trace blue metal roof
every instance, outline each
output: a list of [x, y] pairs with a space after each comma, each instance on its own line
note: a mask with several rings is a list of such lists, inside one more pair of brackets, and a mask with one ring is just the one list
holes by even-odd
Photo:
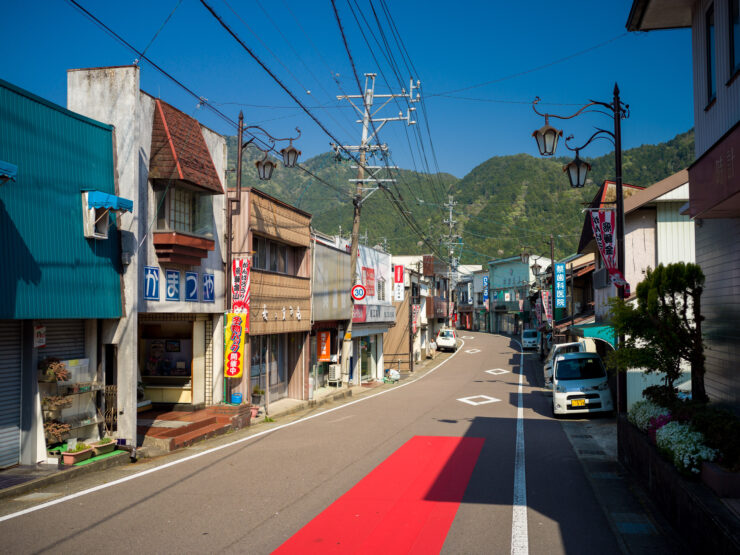
[[119, 235], [116, 215], [111, 213], [108, 239], [96, 240], [84, 238], [82, 190], [95, 190], [115, 195], [113, 139], [113, 127], [72, 112], [0, 80], [0, 160], [11, 161], [18, 168], [15, 180], [0, 187], [0, 319], [118, 318], [122, 315]]
[[8, 162], [0, 161], [0, 180], [12, 180], [14, 181], [17, 174], [17, 166]]

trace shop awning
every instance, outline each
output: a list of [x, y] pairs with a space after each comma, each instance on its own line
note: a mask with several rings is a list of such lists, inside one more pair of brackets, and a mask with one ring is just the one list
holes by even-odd
[[124, 198], [98, 191], [87, 191], [88, 204], [88, 208], [103, 208], [118, 211], [124, 211], [133, 212], [133, 201]]
[[17, 166], [13, 164], [0, 160], [0, 183], [10, 180], [15, 181], [15, 177], [17, 174]]
[[597, 323], [590, 323], [588, 324], [583, 324], [575, 325], [569, 328], [573, 334], [579, 337], [599, 339], [607, 342], [614, 348], [616, 349], [616, 336], [614, 332], [614, 328], [609, 324]]

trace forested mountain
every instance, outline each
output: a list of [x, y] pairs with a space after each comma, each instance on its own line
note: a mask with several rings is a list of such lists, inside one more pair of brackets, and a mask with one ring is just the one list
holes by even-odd
[[[575, 252], [583, 220], [582, 210], [585, 203], [590, 202], [603, 180], [613, 178], [613, 153], [587, 160], [592, 164], [591, 183], [582, 189], [572, 189], [562, 169], [568, 158], [544, 159], [524, 154], [491, 157], [460, 180], [448, 174], [427, 175], [407, 170], [395, 172], [398, 182], [390, 187], [399, 203], [393, 204], [385, 192], [377, 191], [363, 204], [361, 234], [367, 232], [369, 245], [382, 244], [385, 237], [390, 252], [401, 254], [430, 252], [429, 246], [420, 242], [422, 237], [410, 227], [405, 218], [410, 218], [441, 253], [440, 237], [449, 230], [443, 223], [448, 214], [444, 204], [451, 193], [457, 203], [453, 218], [459, 221], [455, 232], [462, 237], [462, 245], [455, 250], [462, 263], [483, 263], [488, 259], [517, 255], [525, 248], [533, 253], [549, 254], [547, 243], [550, 234], [555, 235], [556, 257]], [[250, 147], [244, 151], [243, 185], [255, 187], [313, 214], [313, 228], [327, 233], [348, 235], [352, 220], [352, 205], [349, 193], [355, 187], [348, 180], [357, 175], [350, 162], [337, 160], [330, 152], [304, 161], [300, 164], [328, 184], [321, 183], [304, 171], [278, 167], [271, 182], [257, 181], [254, 163], [260, 153]], [[694, 132], [690, 130], [665, 143], [634, 148], [623, 152], [623, 178], [625, 183], [648, 186], [688, 166], [694, 159]], [[229, 137], [229, 166], [234, 167], [236, 139]], [[229, 186], [235, 183], [235, 172], [229, 172]]]

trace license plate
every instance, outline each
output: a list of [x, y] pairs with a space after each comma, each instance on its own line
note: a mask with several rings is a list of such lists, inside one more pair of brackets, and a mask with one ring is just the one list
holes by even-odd
[[571, 401], [571, 406], [574, 407], [585, 407], [586, 403], [585, 399], [575, 399]]

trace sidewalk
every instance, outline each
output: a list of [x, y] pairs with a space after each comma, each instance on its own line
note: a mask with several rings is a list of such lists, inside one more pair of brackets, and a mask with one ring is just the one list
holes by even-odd
[[[126, 450], [115, 451], [116, 455], [98, 460], [86, 461], [86, 464], [71, 466], [59, 466], [55, 464], [19, 465], [0, 472], [0, 502], [18, 497], [48, 485], [68, 481], [92, 472], [101, 471], [115, 466], [126, 465], [141, 459], [174, 455], [196, 442], [204, 442], [213, 437], [239, 429], [226, 421], [238, 416], [237, 407], [215, 405], [204, 410], [189, 413], [175, 411], [148, 415], [142, 412], [139, 422], [141, 431], [158, 430], [151, 444], [137, 446], [135, 451], [130, 447]], [[271, 423], [326, 404], [364, 395], [382, 389], [392, 388], [398, 385], [379, 382], [371, 382], [360, 386], [346, 387], [321, 387], [316, 390], [312, 400], [283, 399], [269, 404], [267, 416], [262, 406], [257, 417], [241, 427], [242, 431]], [[414, 374], [402, 371], [399, 383], [418, 375], [442, 359], [435, 356], [435, 360], [427, 359], [416, 364]], [[188, 433], [187, 441], [174, 442], [171, 449], [165, 449], [162, 442], [167, 442], [176, 435], [167, 436], [167, 432], [184, 431]], [[218, 419], [219, 407], [228, 407], [228, 416]], [[195, 416], [198, 412], [203, 414]]]

